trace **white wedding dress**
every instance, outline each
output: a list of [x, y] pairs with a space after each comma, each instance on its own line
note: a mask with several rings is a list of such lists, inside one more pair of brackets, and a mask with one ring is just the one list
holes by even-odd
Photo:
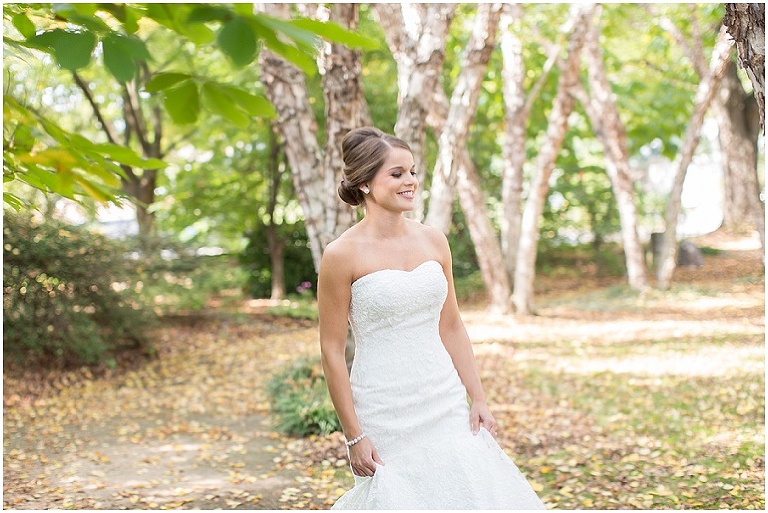
[[351, 383], [355, 408], [360, 426], [375, 446], [384, 465], [378, 465], [374, 477], [355, 477], [355, 486], [340, 498], [331, 509], [545, 509], [543, 504], [515, 465], [484, 428], [475, 436], [471, 431], [466, 390], [439, 336], [438, 326], [440, 313], [447, 294], [447, 283], [440, 264], [431, 259], [411, 271], [381, 270], [361, 277], [352, 284], [350, 320], [356, 342], [356, 352], [351, 374]]

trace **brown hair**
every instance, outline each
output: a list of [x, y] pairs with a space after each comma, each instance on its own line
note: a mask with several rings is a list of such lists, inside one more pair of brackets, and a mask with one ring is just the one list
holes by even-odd
[[364, 203], [366, 197], [359, 188], [372, 180], [376, 173], [382, 166], [390, 151], [394, 147], [401, 148], [411, 151], [410, 147], [402, 140], [373, 127], [362, 127], [351, 130], [342, 140], [342, 156], [344, 164], [343, 174], [344, 178], [338, 188], [338, 194], [343, 201], [354, 206]]

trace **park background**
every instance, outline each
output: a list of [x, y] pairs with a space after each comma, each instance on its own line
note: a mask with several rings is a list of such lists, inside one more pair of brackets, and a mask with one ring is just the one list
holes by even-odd
[[764, 38], [764, 6], [748, 4], [161, 4], [4, 4], [4, 220], [3, 225], [4, 507], [15, 509], [323, 509], [352, 484], [341, 439], [319, 367], [315, 304], [316, 266], [324, 247], [361, 215], [334, 197], [340, 177], [340, 139], [352, 127], [373, 124], [411, 143], [424, 191], [413, 217], [441, 228], [450, 237], [459, 299], [504, 446], [551, 509], [764, 509], [764, 83], [764, 57], [754, 44]]

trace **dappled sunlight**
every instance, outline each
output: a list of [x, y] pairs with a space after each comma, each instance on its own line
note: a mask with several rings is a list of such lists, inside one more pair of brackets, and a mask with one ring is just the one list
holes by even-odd
[[602, 372], [621, 374], [660, 376], [680, 376], [717, 377], [748, 374], [763, 374], [765, 369], [764, 362], [764, 347], [758, 346], [735, 347], [729, 346], [698, 345], [685, 351], [658, 351], [653, 354], [631, 354], [620, 357], [608, 358], [594, 358], [584, 355], [571, 358], [560, 358], [552, 362], [552, 370], [572, 373], [587, 374]]

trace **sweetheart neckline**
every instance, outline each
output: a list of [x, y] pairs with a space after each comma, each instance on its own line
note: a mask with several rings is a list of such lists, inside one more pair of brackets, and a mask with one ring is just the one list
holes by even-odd
[[367, 278], [382, 272], [387, 272], [412, 273], [429, 263], [433, 262], [439, 265], [441, 264], [435, 259], [430, 259], [423, 262], [412, 269], [411, 270], [395, 269], [386, 268], [370, 272], [361, 276], [351, 283], [351, 287], [353, 287], [361, 281]]

